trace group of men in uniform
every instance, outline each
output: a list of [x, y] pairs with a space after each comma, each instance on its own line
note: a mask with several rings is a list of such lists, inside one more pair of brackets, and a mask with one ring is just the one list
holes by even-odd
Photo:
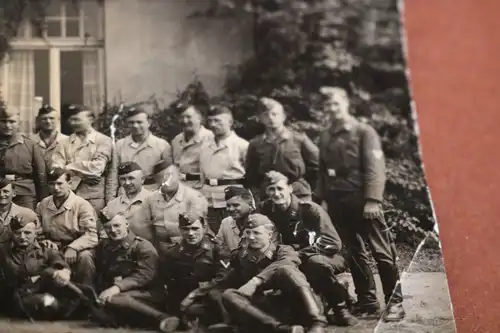
[[[322, 332], [329, 321], [342, 326], [356, 325], [358, 318], [381, 317], [387, 321], [400, 321], [405, 315], [394, 242], [384, 219], [382, 204], [385, 182], [385, 161], [379, 137], [373, 128], [350, 115], [348, 93], [339, 87], [323, 87], [320, 92], [326, 96], [331, 125], [321, 135], [319, 148], [305, 134], [294, 131], [285, 125], [286, 114], [282, 105], [272, 98], [262, 97], [259, 118], [266, 131], [248, 142], [234, 133], [232, 110], [221, 104], [208, 106], [187, 103], [177, 114], [184, 130], [169, 143], [151, 133], [149, 113], [139, 108], [126, 108], [122, 113], [130, 134], [116, 142], [93, 128], [94, 114], [87, 106], [71, 105], [67, 112], [73, 134], [66, 136], [57, 131], [58, 112], [46, 104], [40, 109], [37, 119], [39, 132], [31, 138], [19, 132], [19, 114], [4, 105], [0, 107], [0, 294], [16, 305], [3, 310], [35, 318], [65, 318], [79, 313], [82, 309], [78, 291], [85, 287], [96, 291], [97, 304], [110, 317], [95, 319], [103, 324], [113, 323], [156, 327], [164, 332], [201, 325], [214, 329], [249, 331], [257, 329], [273, 332]], [[385, 297], [385, 310], [381, 310], [371, 269], [370, 251], [377, 265]], [[347, 285], [337, 277], [349, 268], [351, 272], [358, 301], [352, 304]], [[340, 255], [345, 244], [348, 255]]]

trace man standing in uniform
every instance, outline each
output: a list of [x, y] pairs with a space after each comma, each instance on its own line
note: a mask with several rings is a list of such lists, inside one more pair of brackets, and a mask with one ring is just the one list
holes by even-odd
[[112, 219], [104, 221], [103, 225], [108, 237], [100, 241], [96, 249], [96, 265], [98, 298], [104, 305], [104, 309], [117, 319], [116, 321], [123, 325], [130, 324], [146, 327], [159, 327], [161, 331], [167, 331], [168, 326], [165, 320], [169, 316], [155, 308], [163, 308], [163, 294], [154, 294], [154, 279], [157, 273], [158, 265], [158, 253], [150, 242], [133, 234], [129, 229], [128, 222], [122, 214], [117, 214]]
[[134, 216], [139, 210], [140, 206], [148, 196], [152, 194], [152, 193], [143, 187], [144, 178], [144, 174], [139, 165], [135, 162], [126, 162], [119, 165], [117, 171], [120, 187], [123, 188], [125, 193], [114, 199], [109, 202], [102, 212], [108, 219], [112, 219], [116, 214], [123, 214], [129, 222], [139, 218]]
[[34, 141], [37, 142], [41, 150], [48, 169], [51, 169], [53, 151], [60, 145], [62, 141], [67, 139], [68, 137], [57, 130], [57, 122], [59, 121], [59, 117], [57, 111], [49, 105], [43, 105], [39, 110], [36, 120], [39, 132], [34, 137]]
[[327, 97], [328, 108], [333, 117], [331, 127], [321, 135], [320, 148], [320, 173], [317, 190], [318, 196], [324, 200], [328, 206], [328, 210], [350, 252], [350, 266], [358, 298], [356, 313], [370, 315], [379, 313], [379, 306], [376, 296], [376, 286], [365, 247], [366, 241], [377, 264], [387, 305], [383, 316], [386, 321], [398, 321], [405, 317], [399, 271], [396, 262], [396, 252], [393, 240], [385, 221], [382, 206], [383, 196], [386, 178], [384, 157], [379, 136], [371, 126], [360, 122], [349, 114], [349, 104], [347, 92], [343, 89], [334, 87], [322, 87], [321, 92]]
[[[172, 153], [170, 144], [166, 141], [154, 135], [150, 132], [150, 121], [149, 116], [144, 109], [136, 108], [130, 108], [125, 111], [126, 123], [130, 133], [127, 137], [121, 139], [116, 142], [116, 157], [117, 155], [116, 167], [125, 162], [134, 162], [138, 164], [142, 170], [146, 179], [152, 176], [154, 165], [160, 161], [166, 161], [168, 165], [172, 163]], [[145, 189], [151, 190], [148, 184]]]
[[60, 318], [67, 311], [64, 307], [65, 301], [69, 301], [68, 294], [63, 287], [69, 282], [71, 273], [68, 265], [58, 251], [43, 247], [36, 241], [37, 231], [37, 226], [35, 222], [21, 217], [13, 217], [10, 224], [13, 234], [13, 242], [6, 247], [0, 248], [0, 293], [2, 297], [2, 308], [11, 315], [36, 319], [54, 320]]
[[35, 212], [30, 209], [17, 205], [12, 202], [15, 195], [15, 190], [12, 182], [4, 178], [0, 178], [0, 248], [8, 246], [12, 239], [12, 231], [10, 225], [11, 222], [14, 217], [22, 218], [23, 221], [28, 222], [32, 222], [38, 226], [39, 222]]
[[188, 186], [199, 189], [202, 185], [200, 179], [200, 152], [205, 143], [213, 140], [213, 133], [207, 129], [202, 124], [205, 107], [198, 105], [190, 105], [185, 108], [180, 109], [179, 120], [183, 127], [183, 132], [174, 137], [171, 143], [172, 149], [173, 163], [179, 167], [181, 174], [181, 180], [185, 182]]
[[[285, 126], [286, 115], [283, 107], [280, 103], [273, 99], [265, 97], [261, 99], [263, 109], [259, 116], [266, 129], [264, 133], [251, 140], [248, 150], [246, 161], [247, 186], [261, 186], [265, 173], [271, 170], [277, 170], [289, 178], [296, 195], [303, 200], [312, 200], [311, 186], [315, 186], [319, 160], [319, 153], [318, 149], [306, 134], [294, 132]], [[264, 199], [265, 193], [264, 187], [259, 187], [254, 193], [258, 205]]]
[[299, 252], [302, 263], [300, 267], [315, 290], [325, 298], [328, 304], [334, 311], [336, 323], [342, 326], [351, 326], [356, 324], [357, 320], [349, 313], [348, 306], [349, 297], [348, 290], [337, 280], [336, 275], [345, 271], [347, 267], [344, 259], [339, 253], [342, 246], [342, 242], [327, 213], [317, 204], [313, 202], [302, 202], [292, 193], [292, 189], [286, 176], [276, 171], [271, 171], [266, 174], [265, 185], [268, 198], [261, 206], [261, 213], [267, 216], [274, 222], [279, 233], [283, 244], [292, 246]]
[[71, 177], [64, 169], [56, 168], [51, 171], [48, 176], [48, 184], [52, 195], [46, 198], [39, 203], [36, 210], [41, 222], [42, 232], [39, 239], [45, 243], [55, 247], [64, 254], [64, 258], [73, 270], [73, 281], [92, 286], [94, 282], [95, 273], [94, 254], [93, 250], [97, 244], [98, 240], [96, 224], [96, 214], [89, 202], [75, 194], [71, 189]]
[[0, 176], [7, 178], [15, 185], [16, 195], [13, 201], [19, 205], [34, 210], [37, 202], [42, 199], [47, 195], [46, 182], [46, 165], [41, 151], [35, 142], [23, 134], [19, 133], [19, 111], [9, 108], [4, 104], [0, 102]]
[[206, 213], [208, 205], [207, 201], [200, 192], [185, 185], [180, 181], [180, 173], [178, 167], [174, 165], [170, 165], [165, 172], [160, 191], [154, 192], [144, 200], [141, 207], [131, 225], [131, 229], [136, 234], [152, 242], [158, 250], [161, 256], [163, 252], [180, 238], [178, 223], [178, 215], [194, 209], [197, 209]]
[[170, 320], [179, 323], [181, 318], [187, 316], [189, 321], [195, 319], [188, 317], [200, 315], [202, 323], [206, 325], [218, 322], [222, 314], [216, 312], [220, 309], [215, 301], [213, 307], [205, 307], [202, 311], [198, 310], [194, 313], [190, 313], [195, 310], [191, 305], [198, 304], [203, 306], [208, 299], [206, 297], [212, 286], [227, 273], [230, 262], [230, 254], [220, 244], [214, 236], [206, 233], [208, 227], [205, 222], [204, 212], [193, 209], [179, 216], [179, 229], [182, 236], [181, 241], [166, 251], [161, 262], [160, 275], [163, 283], [167, 288], [167, 312], [175, 317]]
[[248, 217], [255, 209], [255, 203], [251, 191], [245, 188], [237, 186], [230, 186], [225, 189], [226, 210], [227, 209], [229, 216], [223, 219], [219, 230], [217, 234], [217, 239], [231, 252], [236, 250], [240, 247]]
[[[245, 226], [246, 242], [239, 250], [232, 262], [230, 272], [213, 287], [219, 290], [227, 288], [239, 288], [237, 289], [227, 289], [222, 296], [222, 303], [228, 315], [230, 324], [244, 329], [245, 332], [255, 332], [271, 330], [275, 332], [298, 332], [303, 330], [298, 324], [302, 324], [308, 328], [307, 333], [317, 333], [324, 332], [326, 321], [307, 281], [304, 275], [298, 268], [300, 261], [298, 254], [290, 246], [277, 244], [273, 241], [274, 225], [270, 219], [260, 214], [251, 214]], [[269, 304], [269, 300], [262, 292], [270, 289], [280, 290], [282, 294], [279, 303]], [[290, 309], [293, 311], [287, 319], [276, 318], [283, 316], [283, 312]], [[288, 306], [283, 308], [284, 303]]]
[[94, 116], [92, 112], [88, 107], [77, 105], [71, 105], [68, 109], [69, 122], [73, 132], [65, 142], [57, 147], [53, 155], [52, 168], [58, 167], [63, 168], [72, 176], [72, 190], [80, 197], [88, 201], [97, 212], [101, 211], [109, 201], [116, 196], [115, 190], [107, 178], [112, 177], [116, 178], [115, 170], [111, 168], [113, 156], [113, 144], [112, 139], [95, 130], [92, 126]]
[[205, 145], [202, 150], [200, 156], [200, 172], [203, 185], [201, 192], [207, 199], [209, 204], [208, 213], [208, 224], [214, 233], [218, 232], [222, 219], [227, 216], [224, 189], [229, 185], [238, 185], [243, 186], [245, 174], [245, 162], [248, 146], [248, 142], [240, 137], [232, 130], [233, 118], [231, 110], [221, 104], [210, 108], [207, 117], [207, 126], [214, 134], [214, 140]]

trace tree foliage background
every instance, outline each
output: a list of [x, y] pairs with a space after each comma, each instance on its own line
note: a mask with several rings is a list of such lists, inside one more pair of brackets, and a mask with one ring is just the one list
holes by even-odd
[[[307, 133], [314, 140], [318, 140], [318, 133], [324, 129], [328, 116], [324, 111], [321, 97], [318, 92], [321, 85], [342, 85], [352, 93], [351, 103], [353, 113], [374, 126], [381, 136], [387, 159], [388, 179], [384, 205], [387, 218], [398, 241], [417, 243], [434, 225], [432, 210], [419, 155], [418, 140], [414, 129], [415, 121], [412, 117], [411, 102], [406, 75], [406, 67], [399, 9], [395, 0], [213, 0], [208, 11], [194, 13], [189, 19], [194, 19], [198, 16], [236, 16], [247, 19], [251, 18], [254, 23], [254, 55], [228, 76], [224, 93], [217, 97], [229, 105], [235, 114], [237, 134], [249, 139], [263, 131], [255, 116], [259, 96], [272, 96], [283, 103], [289, 115], [290, 125]], [[195, 79], [172, 104], [154, 114], [153, 131], [166, 139], [172, 139], [180, 130], [173, 115], [174, 110], [186, 102], [208, 103], [210, 98], [199, 81]], [[99, 121], [99, 127], [105, 132], [109, 132], [110, 117], [117, 111], [117, 106], [110, 106]], [[153, 99], [145, 103], [158, 108]], [[119, 129], [118, 136], [127, 134]]]

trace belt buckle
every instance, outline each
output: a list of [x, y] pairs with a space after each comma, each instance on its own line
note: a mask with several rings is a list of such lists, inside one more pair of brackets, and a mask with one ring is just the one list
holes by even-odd
[[209, 180], [209, 185], [212, 186], [217, 186], [218, 184], [218, 180], [216, 179], [209, 179], [208, 182]]
[[186, 174], [182, 173], [180, 175], [181, 180], [185, 181], [187, 177]]
[[5, 179], [11, 181], [15, 181], [16, 177], [15, 174], [7, 174], [6, 176], [5, 174]]
[[328, 176], [333, 177], [337, 176], [336, 175], [336, 170], [334, 169], [329, 169], [327, 170]]

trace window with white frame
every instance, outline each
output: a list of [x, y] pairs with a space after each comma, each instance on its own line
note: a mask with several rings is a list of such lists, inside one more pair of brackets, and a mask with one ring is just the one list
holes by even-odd
[[23, 130], [30, 133], [34, 128], [34, 119], [36, 115], [38, 104], [36, 97], [42, 97], [43, 103], [50, 104], [59, 111], [65, 104], [76, 103], [88, 105], [97, 113], [105, 103], [104, 70], [104, 13], [103, 2], [98, 0], [50, 0], [42, 27], [37, 26], [28, 21], [22, 23], [15, 39], [11, 42], [12, 48], [2, 65], [3, 75], [1, 79], [3, 97], [7, 104], [20, 110]]

